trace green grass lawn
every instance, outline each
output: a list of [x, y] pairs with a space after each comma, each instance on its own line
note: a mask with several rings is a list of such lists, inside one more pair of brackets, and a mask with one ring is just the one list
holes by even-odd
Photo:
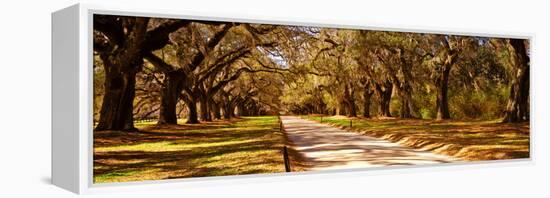
[[449, 155], [472, 161], [523, 158], [529, 158], [529, 122], [511, 124], [507, 123], [499, 123], [499, 120], [481, 121], [466, 121], [452, 120], [440, 121], [416, 119], [369, 119], [353, 118], [351, 128], [350, 127], [350, 118], [342, 116], [328, 116], [310, 115], [301, 117], [303, 118], [313, 120], [333, 125], [347, 128], [363, 134], [396, 142], [415, 148], [432, 151], [437, 153]]
[[123, 132], [115, 131], [94, 133], [94, 183], [119, 182], [168, 179], [173, 178], [213, 176], [284, 172], [283, 160], [281, 150], [285, 142], [285, 136], [279, 132], [278, 120], [276, 116], [265, 116], [263, 117], [244, 117], [238, 120], [230, 121], [220, 121], [189, 125], [183, 124], [171, 126], [156, 126], [154, 122], [143, 122], [138, 124], [139, 132]]

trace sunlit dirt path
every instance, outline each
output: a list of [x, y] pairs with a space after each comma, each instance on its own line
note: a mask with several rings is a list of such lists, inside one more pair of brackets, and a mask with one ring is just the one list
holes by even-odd
[[350, 168], [361, 168], [391, 166], [404, 165], [413, 165], [434, 164], [451, 162], [460, 160], [448, 156], [440, 155], [425, 151], [421, 151], [406, 147], [381, 139], [366, 136], [344, 130], [324, 124], [299, 118], [295, 116], [280, 116], [288, 137], [295, 149], [305, 157], [308, 164], [312, 165], [311, 170], [320, 170]]

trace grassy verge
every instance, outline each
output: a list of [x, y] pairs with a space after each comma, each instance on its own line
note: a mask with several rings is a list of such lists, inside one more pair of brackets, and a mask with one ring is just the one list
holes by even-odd
[[94, 183], [119, 182], [168, 179], [173, 178], [213, 176], [284, 172], [284, 167], [281, 149], [285, 141], [284, 135], [279, 132], [279, 125], [275, 116], [267, 117], [247, 117], [239, 120], [228, 122], [213, 122], [194, 125], [179, 125], [158, 127], [152, 123], [139, 123], [140, 132], [130, 133], [114, 131], [94, 133]]
[[352, 118], [352, 123], [350, 128], [350, 118], [339, 116], [329, 116], [312, 115], [301, 117], [304, 118], [317, 121], [329, 124], [361, 133], [367, 135], [384, 139], [418, 149], [432, 151], [436, 153], [444, 154], [472, 161], [524, 158], [529, 158], [529, 123], [506, 124], [500, 123], [496, 120], [488, 121], [459, 121], [453, 120], [443, 121], [439, 121], [415, 119], [368, 119]]

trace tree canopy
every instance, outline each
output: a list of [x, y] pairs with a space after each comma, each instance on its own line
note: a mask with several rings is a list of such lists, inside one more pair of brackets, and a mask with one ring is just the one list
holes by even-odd
[[185, 118], [188, 124], [251, 115], [274, 115], [282, 113], [305, 114], [323, 114], [371, 117], [389, 117], [435, 119], [493, 119], [500, 118], [505, 122], [516, 122], [529, 120], [529, 44], [527, 40], [517, 39], [418, 33], [259, 24], [101, 15], [94, 15], [94, 120], [97, 124], [95, 130], [134, 130], [134, 120], [145, 119], [157, 119], [159, 124], [177, 124], [178, 118]]

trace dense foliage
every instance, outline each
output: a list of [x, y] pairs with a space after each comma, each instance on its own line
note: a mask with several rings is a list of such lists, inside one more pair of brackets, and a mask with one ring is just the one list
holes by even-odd
[[188, 124], [249, 115], [273, 115], [281, 113], [308, 114], [325, 114], [372, 117], [390, 117], [436, 119], [491, 119], [502, 118], [507, 122], [525, 121], [529, 119], [529, 44], [527, 40], [434, 34], [343, 29], [181, 20], [103, 15], [94, 15], [94, 120], [97, 124], [96, 130], [134, 130], [134, 119], [158, 119], [158, 124], [177, 124], [177, 118], [185, 118]]

